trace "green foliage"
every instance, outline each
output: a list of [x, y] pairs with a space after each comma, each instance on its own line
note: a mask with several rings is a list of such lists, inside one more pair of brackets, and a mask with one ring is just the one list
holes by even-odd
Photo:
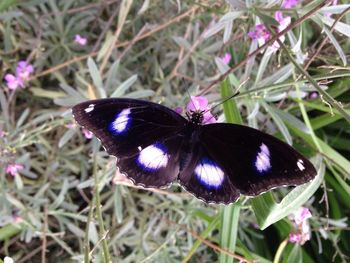
[[[0, 4], [0, 74], [3, 81], [0, 86], [0, 263], [7, 254], [17, 262], [39, 262], [44, 257], [47, 262], [56, 262], [59, 255], [61, 262], [232, 262], [243, 259], [249, 262], [348, 262], [350, 253], [349, 217], [350, 179], [350, 95], [349, 91], [350, 77], [348, 63], [350, 27], [349, 4], [344, 0], [336, 6], [320, 7], [325, 1], [304, 1], [295, 8], [283, 11], [283, 16], [291, 16], [292, 22], [279, 49], [273, 53], [268, 47], [275, 41], [260, 46], [246, 35], [257, 24], [264, 22], [272, 30], [279, 25], [274, 18], [274, 12], [280, 9], [280, 1], [152, 1], [112, 0], [108, 1], [72, 0], [25, 1], [3, 0]], [[294, 188], [280, 188], [253, 198], [242, 196], [237, 203], [226, 206], [203, 203], [185, 192], [177, 185], [165, 190], [136, 188], [121, 177], [115, 165], [115, 159], [107, 155], [96, 138], [87, 139], [83, 129], [75, 124], [70, 110], [73, 105], [88, 99], [111, 97], [123, 97], [147, 99], [173, 108], [186, 105], [189, 95], [207, 95], [212, 105], [223, 104], [213, 109], [219, 121], [244, 124], [260, 129], [292, 144], [315, 164], [319, 174], [314, 181]], [[313, 215], [310, 219], [311, 239], [303, 245], [289, 242], [289, 234], [296, 230], [290, 215], [301, 206], [308, 207]], [[16, 74], [17, 64], [21, 59], [33, 64], [35, 71], [24, 83], [25, 87], [10, 90], [4, 78], [6, 74]], [[24, 167], [13, 176], [5, 170], [11, 164], [20, 164]], [[80, 45], [73, 40], [77, 34], [87, 39], [87, 45]], [[233, 58], [226, 64], [221, 58], [228, 52]], [[239, 94], [225, 101], [238, 90]]]

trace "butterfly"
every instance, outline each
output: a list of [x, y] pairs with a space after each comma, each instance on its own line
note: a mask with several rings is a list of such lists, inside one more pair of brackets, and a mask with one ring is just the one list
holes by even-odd
[[212, 116], [209, 110], [196, 108], [199, 97], [192, 97], [192, 105], [186, 113], [187, 118], [172, 110], [162, 105], [147, 101], [124, 98], [116, 98], [92, 100], [81, 103], [73, 107], [72, 112], [75, 119], [80, 125], [89, 130], [101, 141], [105, 149], [109, 154], [117, 157], [117, 166], [119, 170], [136, 184], [148, 188], [163, 188], [177, 181], [189, 192], [198, 198], [209, 203], [219, 203], [228, 204], [236, 201], [240, 195], [255, 196], [279, 186], [300, 185], [312, 180], [317, 174], [315, 169], [311, 162], [286, 143], [270, 135], [249, 127], [235, 124], [221, 123], [212, 123]]

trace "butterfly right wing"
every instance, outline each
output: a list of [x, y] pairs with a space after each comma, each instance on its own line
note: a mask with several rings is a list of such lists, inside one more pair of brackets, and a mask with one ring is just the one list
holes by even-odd
[[204, 147], [221, 168], [226, 171], [233, 186], [238, 189], [241, 194], [251, 196], [255, 196], [277, 187], [297, 185], [303, 184], [313, 179], [317, 173], [311, 162], [288, 144], [270, 135], [246, 126], [222, 123], [212, 124], [202, 126], [200, 137]]
[[179, 179], [184, 188], [192, 193], [197, 197], [207, 202], [222, 203], [226, 204], [233, 202], [242, 194], [250, 196], [254, 196], [270, 190], [276, 187], [303, 184], [313, 179], [317, 173], [311, 162], [287, 144], [272, 136], [255, 129], [245, 126], [223, 123], [218, 123], [201, 126], [196, 135], [197, 139], [192, 148], [189, 161], [184, 170], [180, 172]]
[[154, 103], [140, 100], [128, 99], [103, 99], [84, 102], [73, 107], [73, 116], [79, 124], [92, 132], [101, 140], [102, 144], [109, 154], [116, 156], [118, 160], [117, 164], [121, 172], [124, 173], [137, 184], [147, 187], [163, 187], [175, 180], [178, 174], [179, 166], [179, 149], [182, 139], [178, 134], [183, 128], [187, 121], [181, 116], [175, 112], [161, 105]]

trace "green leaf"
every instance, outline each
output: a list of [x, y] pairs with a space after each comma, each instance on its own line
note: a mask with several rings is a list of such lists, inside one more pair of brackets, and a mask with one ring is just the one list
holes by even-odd
[[60, 91], [55, 91], [47, 90], [40, 88], [31, 87], [30, 90], [30, 92], [32, 92], [34, 96], [46, 98], [53, 99], [57, 98], [64, 97], [66, 94]]
[[1, 1], [0, 2], [0, 12], [2, 12], [9, 8], [10, 7], [16, 5], [18, 1], [16, 0], [3, 0]]
[[[218, 224], [220, 219], [220, 215], [217, 215], [210, 223], [207, 227], [201, 234], [200, 236], [204, 239], [216, 228]], [[202, 242], [201, 240], [196, 240], [195, 242], [187, 254], [182, 261], [185, 262], [187, 262], [193, 255], [199, 247]]]
[[16, 235], [22, 231], [23, 227], [23, 225], [19, 225], [18, 223], [17, 225], [11, 224], [7, 224], [9, 225], [2, 226], [0, 229], [0, 241], [3, 241], [12, 237]]
[[87, 63], [91, 77], [96, 88], [99, 94], [100, 98], [106, 98], [107, 96], [105, 90], [103, 86], [102, 78], [97, 66], [94, 60], [90, 57], [89, 56]]
[[261, 105], [265, 106], [264, 107], [270, 115], [280, 131], [288, 144], [291, 145], [293, 144], [292, 140], [292, 136], [291, 136], [287, 127], [275, 110], [275, 108], [270, 106], [266, 103], [262, 102]]
[[257, 9], [255, 9], [254, 12], [263, 22], [263, 23], [267, 25], [274, 26], [278, 27], [280, 25], [278, 21], [277, 21], [272, 17], [265, 14], [261, 12]]
[[76, 130], [74, 129], [68, 129], [60, 139], [58, 143], [58, 147], [61, 148], [76, 134]]
[[115, 82], [117, 75], [118, 70], [119, 68], [120, 60], [116, 60], [111, 66], [107, 73], [106, 78], [105, 84], [105, 88], [106, 90], [110, 90], [114, 88], [115, 86]]
[[[239, 220], [240, 210], [241, 206], [238, 202], [237, 203], [231, 204], [227, 206], [221, 206], [221, 219], [220, 242], [220, 246], [234, 253], [236, 245]], [[220, 253], [220, 263], [229, 262], [233, 262], [233, 258], [225, 253]]]
[[126, 80], [121, 84], [119, 86], [111, 95], [110, 97], [119, 97], [124, 95], [126, 90], [128, 90], [137, 80], [137, 74], [134, 74]]

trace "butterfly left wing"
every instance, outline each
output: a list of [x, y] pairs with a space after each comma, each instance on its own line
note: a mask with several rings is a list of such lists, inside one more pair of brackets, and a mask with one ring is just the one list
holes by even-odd
[[200, 140], [204, 148], [212, 158], [215, 163], [226, 173], [232, 185], [242, 194], [250, 196], [254, 196], [280, 186], [299, 185], [307, 182], [313, 179], [317, 173], [311, 162], [295, 150], [294, 148], [272, 136], [255, 129], [245, 126], [222, 123], [205, 125], [201, 127]]
[[182, 138], [177, 135], [178, 131], [182, 130], [187, 121], [182, 116], [171, 110], [161, 105], [154, 103], [140, 100], [130, 99], [102, 99], [84, 102], [73, 107], [73, 116], [79, 124], [94, 133], [96, 137], [100, 139], [108, 153], [117, 157], [117, 164], [123, 174], [124, 173], [137, 184], [147, 187], [163, 187], [175, 180], [178, 174], [178, 153]]

